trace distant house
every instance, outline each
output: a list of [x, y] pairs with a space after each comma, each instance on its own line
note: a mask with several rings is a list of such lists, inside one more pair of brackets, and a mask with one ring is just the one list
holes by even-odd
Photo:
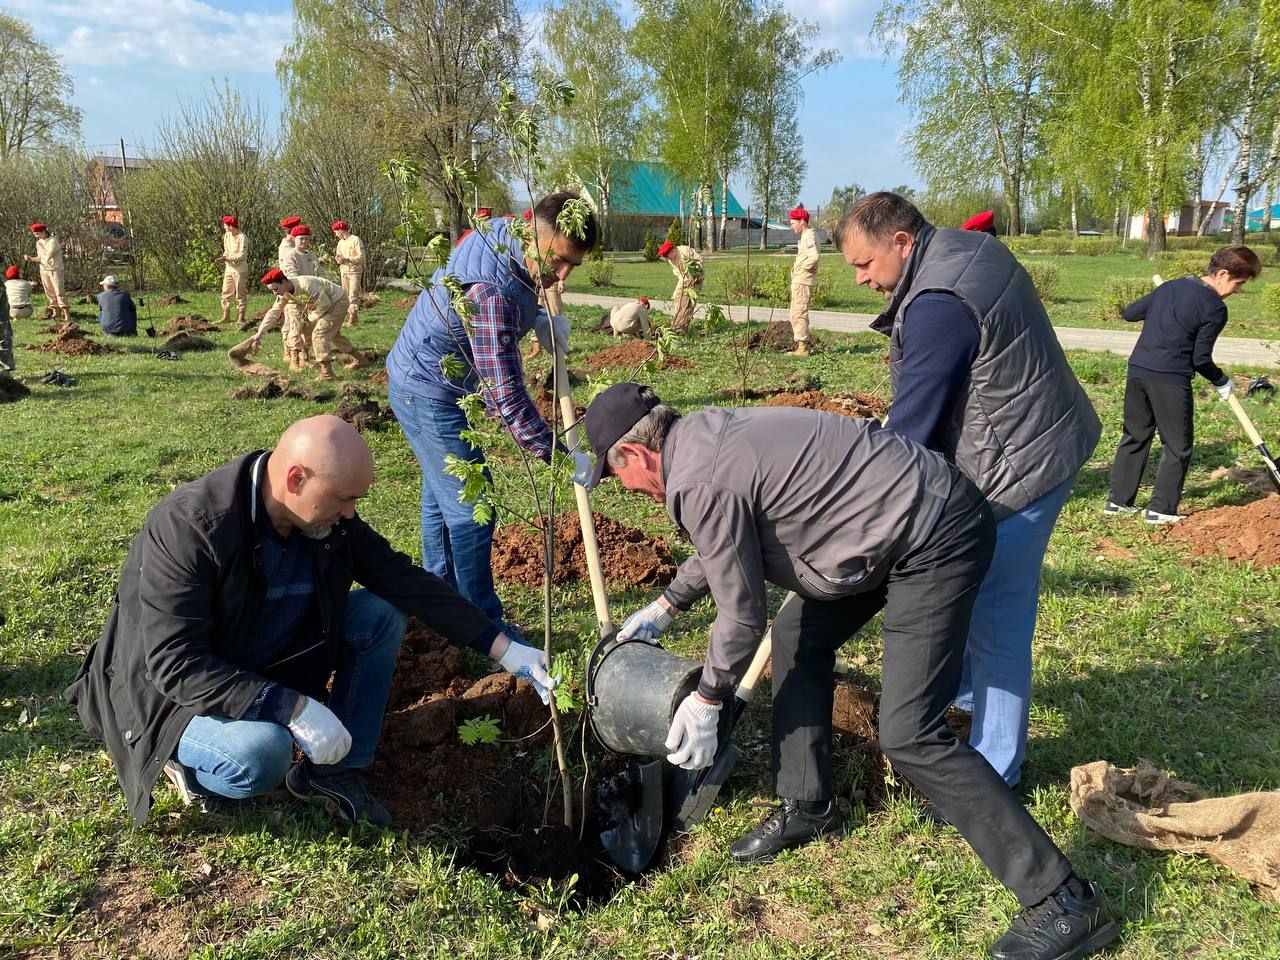
[[[1246, 228], [1248, 232], [1260, 232], [1263, 228], [1264, 208], [1260, 208], [1250, 211], [1247, 215]], [[1273, 229], [1280, 230], [1280, 204], [1272, 204], [1270, 212], [1271, 220]]]
[[[1183, 205], [1176, 211], [1169, 213], [1165, 219], [1166, 234], [1173, 236], [1190, 236], [1195, 234], [1195, 206], [1192, 202]], [[1231, 205], [1224, 201], [1200, 201], [1201, 217], [1208, 222], [1204, 229], [1205, 234], [1221, 233], [1225, 228], [1224, 218]], [[1145, 239], [1147, 224], [1147, 216], [1145, 212], [1131, 216], [1128, 227], [1128, 238], [1133, 239]]]
[[124, 213], [116, 196], [124, 175], [135, 170], [150, 167], [150, 161], [120, 156], [97, 155], [89, 160], [88, 175], [92, 204], [99, 220], [120, 224], [124, 224]]
[[[614, 249], [641, 249], [645, 232], [651, 232], [660, 240], [664, 239], [673, 219], [685, 220], [691, 213], [691, 197], [697, 185], [679, 181], [664, 164], [651, 162], [629, 162], [622, 165], [617, 175], [610, 206], [610, 218]], [[746, 211], [730, 190], [727, 203], [730, 230], [741, 229], [746, 217]], [[717, 222], [721, 215], [721, 197], [718, 187], [712, 191]], [[585, 188], [598, 206], [598, 198], [593, 187]]]

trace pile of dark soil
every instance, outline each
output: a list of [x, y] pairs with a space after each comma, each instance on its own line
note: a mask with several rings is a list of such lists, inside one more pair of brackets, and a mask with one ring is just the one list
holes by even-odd
[[634, 369], [651, 360], [658, 364], [657, 369], [693, 369], [695, 365], [686, 359], [669, 354], [661, 363], [657, 363], [657, 350], [655, 346], [645, 341], [635, 340], [603, 350], [587, 358], [586, 363], [591, 372], [598, 371], [606, 367], [620, 367]]
[[172, 306], [188, 304], [190, 301], [178, 294], [160, 296], [156, 298], [155, 303], [161, 306]]
[[1188, 545], [1194, 555], [1222, 554], [1232, 561], [1249, 562], [1262, 567], [1280, 566], [1280, 495], [1273, 495], [1246, 505], [1221, 507], [1194, 513], [1168, 529], [1168, 538]]
[[[593, 513], [602, 567], [606, 581], [612, 586], [663, 586], [674, 577], [676, 565], [669, 546], [662, 538], [649, 536], [612, 518]], [[506, 582], [535, 587], [542, 587], [544, 574], [543, 541], [541, 534], [522, 525], [508, 525], [498, 530], [494, 539], [492, 567], [495, 576]], [[588, 575], [579, 519], [576, 512], [559, 514], [554, 521], [555, 563], [553, 569], [553, 582], [558, 584], [574, 580], [588, 581]]]
[[384, 390], [388, 388], [389, 383], [388, 378], [388, 373], [385, 367], [376, 370], [369, 376], [369, 382], [375, 386]]
[[418, 296], [405, 296], [395, 301], [392, 305], [396, 310], [408, 310], [412, 308], [417, 301]]
[[[533, 881], [562, 881], [577, 873], [576, 898], [605, 899], [624, 882], [597, 845], [599, 827], [588, 824], [584, 844], [562, 827], [561, 792], [545, 778], [545, 767], [533, 759], [551, 748], [549, 713], [531, 686], [504, 673], [491, 673], [477, 680], [462, 675], [460, 651], [420, 624], [412, 621], [400, 654], [377, 758], [370, 772], [371, 787], [391, 812], [398, 826], [419, 835], [441, 828], [465, 837], [462, 858], [513, 888]], [[488, 716], [500, 724], [498, 743], [467, 746], [460, 741], [458, 727], [468, 720]], [[576, 718], [569, 716], [562, 721], [572, 726]]]
[[358, 307], [362, 309], [367, 309], [376, 306], [380, 301], [379, 295], [375, 293], [364, 293], [360, 298], [358, 302]]
[[219, 332], [220, 328], [201, 315], [197, 314], [179, 315], [172, 318], [167, 327], [161, 331], [167, 336], [185, 331], [190, 333], [213, 332]]
[[887, 411], [887, 403], [881, 398], [868, 394], [829, 397], [824, 392], [811, 390], [797, 393], [783, 392], [774, 395], [764, 402], [761, 406], [782, 407], [796, 407], [841, 414], [856, 419], [877, 418]]
[[162, 349], [187, 352], [203, 352], [217, 349], [217, 344], [205, 338], [193, 336], [184, 332], [179, 332], [167, 339], [162, 346]]
[[[791, 326], [788, 321], [776, 321], [766, 325], [756, 332], [752, 333], [748, 341], [748, 349], [767, 349], [782, 352], [787, 352], [795, 349], [795, 343]], [[810, 349], [817, 350], [822, 348], [822, 341], [811, 330], [809, 339]]]
[[1227, 479], [1245, 488], [1254, 494], [1264, 497], [1269, 496], [1277, 491], [1267, 467], [1245, 467], [1233, 466], [1217, 468], [1209, 474], [1211, 480], [1218, 480]]
[[122, 352], [116, 348], [93, 341], [76, 323], [58, 325], [55, 329], [56, 334], [52, 340], [38, 345], [28, 345], [28, 349], [74, 356], [109, 354]]
[[240, 388], [230, 394], [230, 398], [236, 400], [293, 398], [316, 402], [327, 402], [332, 400], [336, 394], [331, 390], [316, 389], [306, 386], [293, 385], [287, 379], [277, 376], [260, 383]]
[[333, 414], [353, 425], [360, 432], [367, 430], [379, 430], [389, 424], [397, 422], [389, 405], [383, 407], [372, 397], [367, 389], [358, 385], [349, 383], [343, 385], [341, 392], [342, 398]]
[[[544, 420], [550, 423], [552, 418], [552, 410], [554, 406], [558, 425], [563, 425], [564, 421], [560, 414], [559, 405], [550, 397], [540, 392], [533, 394], [532, 398], [537, 409]], [[585, 413], [585, 408], [575, 402], [574, 407], [576, 421], [581, 421]]]
[[0, 403], [16, 402], [26, 397], [30, 394], [29, 388], [15, 378], [7, 376], [0, 376]]

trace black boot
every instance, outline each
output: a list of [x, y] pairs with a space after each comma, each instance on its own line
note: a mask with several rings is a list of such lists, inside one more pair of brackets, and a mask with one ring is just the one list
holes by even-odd
[[758, 826], [734, 843], [730, 851], [732, 858], [738, 863], [749, 863], [769, 860], [781, 851], [818, 837], [839, 831], [841, 827], [841, 816], [834, 802], [829, 800], [821, 812], [805, 812], [797, 801], [785, 799]]
[[1079, 960], [1113, 942], [1119, 936], [1119, 927], [1110, 915], [1100, 890], [1092, 881], [1078, 879], [1073, 875], [1044, 900], [1037, 904], [1023, 909], [1014, 920], [1009, 929], [987, 952], [991, 960]]

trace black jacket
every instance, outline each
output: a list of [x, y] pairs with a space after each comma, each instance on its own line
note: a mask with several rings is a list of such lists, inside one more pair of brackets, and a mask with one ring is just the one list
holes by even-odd
[[1227, 323], [1227, 308], [1222, 298], [1199, 277], [1185, 277], [1161, 284], [1154, 291], [1125, 308], [1123, 318], [1129, 322], [1143, 321], [1143, 328], [1128, 362], [1135, 377], [1188, 384], [1197, 372], [1216, 386], [1226, 382], [1227, 376], [1214, 362], [1212, 354], [1217, 339]]
[[416, 616], [452, 642], [486, 652], [499, 631], [486, 616], [443, 581], [419, 568], [358, 517], [340, 521], [326, 539], [316, 542], [314, 618], [298, 634], [315, 639], [315, 650], [273, 670], [249, 671], [238, 664], [254, 661], [249, 643], [265, 593], [259, 538], [251, 521], [252, 491], [249, 470], [259, 453], [245, 455], [176, 490], [153, 508], [129, 549], [105, 627], [64, 697], [76, 706], [84, 729], [107, 744], [134, 820], [140, 824], [149, 812], [153, 787], [191, 718], [198, 715], [242, 716], [269, 679], [312, 696], [320, 696], [337, 659], [348, 591], [354, 580], [407, 613]]

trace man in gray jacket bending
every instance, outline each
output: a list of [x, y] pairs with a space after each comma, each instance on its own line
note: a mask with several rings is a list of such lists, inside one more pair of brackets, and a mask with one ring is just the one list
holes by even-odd
[[618, 636], [655, 641], [678, 612], [710, 593], [718, 607], [700, 685], [677, 709], [666, 743], [671, 763], [693, 770], [710, 765], [718, 745], [718, 714], [748, 665], [766, 627], [766, 581], [796, 592], [798, 599], [785, 605], [773, 623], [773, 769], [780, 806], [730, 848], [735, 861], [751, 863], [840, 828], [832, 791], [831, 750], [835, 650], [883, 609], [884, 654], [878, 737], [884, 753], [952, 822], [996, 877], [1017, 896], [1024, 909], [989, 955], [1000, 960], [1080, 958], [1116, 938], [1118, 931], [1095, 884], [1076, 877], [1069, 862], [986, 761], [951, 731], [943, 717], [958, 688], [972, 603], [990, 561], [995, 539], [994, 514], [974, 485], [941, 456], [872, 422], [803, 410], [707, 408], [682, 418], [645, 386], [622, 382], [603, 392], [586, 411], [585, 430], [598, 459], [590, 485], [612, 472], [625, 488], [662, 502], [696, 549], [662, 596], [627, 620]]

